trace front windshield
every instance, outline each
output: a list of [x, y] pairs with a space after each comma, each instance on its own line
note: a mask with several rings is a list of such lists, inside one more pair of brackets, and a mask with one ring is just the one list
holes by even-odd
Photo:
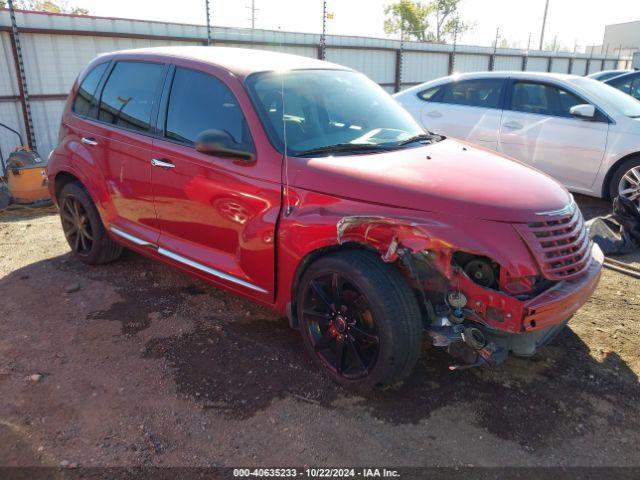
[[586, 78], [577, 78], [572, 80], [575, 84], [587, 92], [598, 104], [602, 104], [605, 108], [608, 106], [619, 113], [628, 117], [635, 118], [640, 117], [640, 101], [623, 92], [604, 83]]
[[379, 86], [362, 74], [351, 71], [319, 69], [260, 73], [251, 75], [247, 81], [248, 89], [272, 143], [282, 152], [286, 150], [289, 155], [301, 155], [338, 146], [352, 148], [373, 149], [387, 147], [399, 147], [414, 138], [426, 134], [409, 114]]

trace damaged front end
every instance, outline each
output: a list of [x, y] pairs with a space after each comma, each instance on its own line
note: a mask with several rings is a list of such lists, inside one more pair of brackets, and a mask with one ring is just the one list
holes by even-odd
[[503, 362], [510, 353], [520, 356], [530, 356], [553, 339], [566, 325], [570, 317], [583, 305], [594, 290], [599, 280], [603, 259], [601, 251], [587, 239], [580, 211], [574, 207], [559, 216], [537, 216], [534, 222], [513, 224], [482, 220], [466, 221], [458, 226], [453, 219], [425, 222], [396, 218], [364, 216], [343, 217], [337, 225], [338, 241], [342, 244], [352, 242], [363, 244], [378, 251], [383, 261], [396, 264], [415, 292], [422, 310], [425, 330], [434, 346], [444, 348], [461, 363], [450, 367], [456, 369], [485, 365], [493, 366]]

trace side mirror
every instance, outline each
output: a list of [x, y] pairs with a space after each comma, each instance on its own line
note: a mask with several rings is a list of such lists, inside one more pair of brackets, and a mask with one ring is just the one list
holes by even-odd
[[212, 129], [201, 132], [197, 137], [195, 141], [195, 149], [200, 152], [205, 154], [235, 157], [250, 161], [255, 160], [255, 153], [252, 148], [247, 145], [237, 143], [229, 133], [225, 131]]
[[590, 104], [582, 104], [571, 107], [569, 113], [573, 116], [586, 119], [593, 119], [596, 113], [595, 106]]

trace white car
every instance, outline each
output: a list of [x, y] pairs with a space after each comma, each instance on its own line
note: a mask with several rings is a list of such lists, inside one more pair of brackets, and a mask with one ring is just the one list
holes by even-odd
[[601, 82], [580, 76], [527, 72], [484, 72], [449, 76], [421, 84], [398, 93], [393, 96], [429, 131], [465, 140], [500, 152], [530, 165], [554, 177], [572, 191], [598, 197], [625, 196], [640, 206], [640, 101]]

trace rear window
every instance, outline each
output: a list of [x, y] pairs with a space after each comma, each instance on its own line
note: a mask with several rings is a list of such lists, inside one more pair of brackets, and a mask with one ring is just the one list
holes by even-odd
[[93, 68], [85, 77], [79, 87], [73, 105], [73, 111], [79, 115], [84, 116], [88, 115], [93, 97], [96, 89], [109, 63], [102, 63]]
[[470, 106], [485, 108], [498, 108], [504, 83], [503, 79], [479, 79], [475, 80], [470, 80], [454, 82], [447, 85], [444, 90], [440, 99], [441, 103]]
[[443, 86], [436, 86], [418, 93], [418, 97], [425, 101], [434, 101], [436, 96], [437, 96], [437, 93], [441, 91], [442, 87]]
[[103, 90], [100, 105], [98, 119], [104, 122], [139, 132], [148, 132], [150, 127], [151, 114], [157, 91], [163, 70], [163, 65], [153, 63], [131, 62], [118, 62], [112, 71]]

